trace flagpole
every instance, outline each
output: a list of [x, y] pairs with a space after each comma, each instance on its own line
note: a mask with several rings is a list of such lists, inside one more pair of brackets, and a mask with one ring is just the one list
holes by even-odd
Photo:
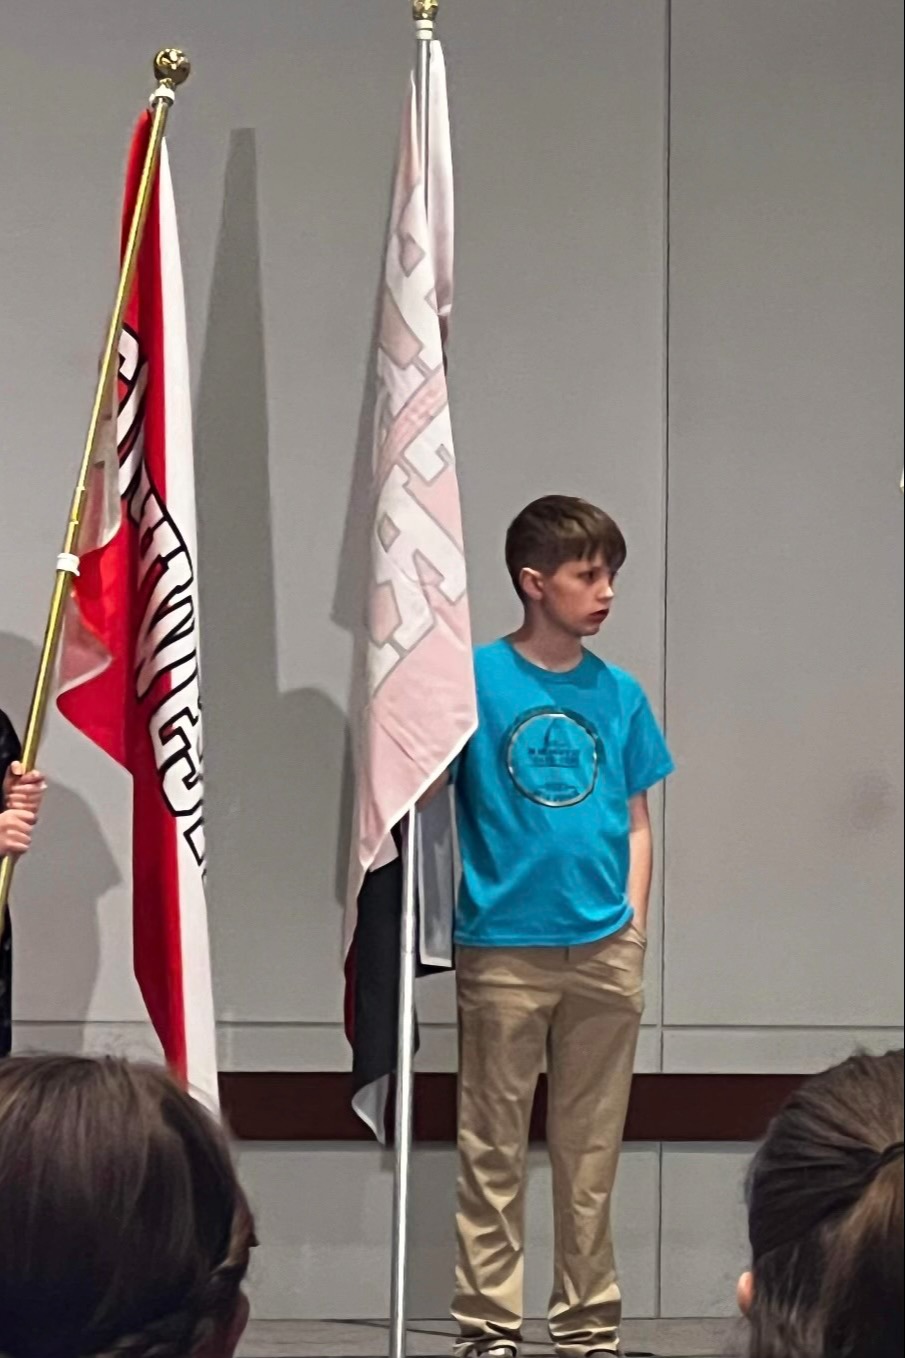
[[[418, 842], [418, 811], [414, 806], [406, 816], [402, 913], [400, 932], [400, 951], [394, 1147], [394, 1199], [390, 1325], [390, 1358], [406, 1358], [408, 1240], [414, 1089], [415, 995], [417, 935], [416, 893]], [[430, 47], [439, 0], [411, 0], [415, 33], [415, 90], [420, 166], [426, 211], [428, 207], [428, 174]]]
[[[55, 580], [23, 742], [21, 763], [25, 772], [34, 769], [53, 683], [56, 660], [72, 579], [79, 573], [78, 538], [92, 456], [105, 403], [113, 387], [118, 360], [118, 347], [124, 312], [129, 298], [170, 106], [174, 101], [176, 88], [188, 78], [191, 66], [183, 51], [169, 47], [156, 53], [152, 67], [158, 83], [151, 96], [152, 123], [133, 215], [122, 261], [120, 275], [98, 374], [87, 434], [72, 500], [61, 553], [57, 556]], [[13, 854], [0, 858], [0, 925], [2, 929], [15, 863]]]
[[400, 933], [400, 952], [394, 1148], [394, 1209], [393, 1214], [390, 1358], [406, 1358], [408, 1239], [414, 1081], [414, 998], [417, 939], [416, 916], [417, 844], [417, 812], [414, 808], [407, 814], [405, 828], [403, 897]]

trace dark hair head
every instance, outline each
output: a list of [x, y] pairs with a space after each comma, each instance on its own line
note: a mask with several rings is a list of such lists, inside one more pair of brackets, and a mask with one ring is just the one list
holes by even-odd
[[626, 542], [616, 522], [602, 510], [582, 499], [563, 495], [549, 495], [533, 501], [516, 516], [507, 530], [505, 549], [506, 565], [516, 591], [521, 597], [520, 572], [527, 567], [550, 575], [566, 562], [585, 560], [600, 556], [613, 575], [621, 568], [626, 558]]
[[41, 1056], [0, 1061], [0, 1352], [7, 1358], [86, 1358], [90, 1355], [128, 1354], [130, 1358], [183, 1358], [227, 1330], [236, 1314], [253, 1239], [253, 1222], [221, 1132], [210, 1116], [161, 1070], [110, 1058], [95, 1060], [72, 1056]]
[[898, 1050], [879, 1057], [859, 1054], [804, 1083], [774, 1119], [750, 1169], [747, 1189], [754, 1290], [750, 1313], [750, 1358], [898, 1358], [903, 1347], [903, 1051]]

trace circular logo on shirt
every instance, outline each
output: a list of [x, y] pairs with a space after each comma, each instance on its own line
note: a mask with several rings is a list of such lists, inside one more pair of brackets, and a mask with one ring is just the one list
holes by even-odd
[[603, 757], [603, 747], [596, 730], [584, 717], [565, 709], [543, 708], [524, 713], [514, 724], [506, 740], [505, 756], [508, 772], [518, 791], [536, 804], [548, 807], [573, 806], [583, 801], [594, 791]]

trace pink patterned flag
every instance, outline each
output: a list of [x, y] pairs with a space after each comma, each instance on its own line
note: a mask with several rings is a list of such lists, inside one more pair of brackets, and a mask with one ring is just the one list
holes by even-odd
[[[395, 835], [409, 810], [455, 758], [476, 727], [476, 709], [460, 505], [446, 383], [444, 341], [452, 297], [453, 209], [451, 149], [445, 71], [440, 43], [431, 43], [430, 114], [427, 205], [421, 170], [413, 83], [406, 102], [387, 243], [377, 361], [377, 392], [372, 466], [373, 484], [370, 575], [367, 605], [368, 642], [363, 710], [357, 713], [356, 769], [357, 789], [347, 921], [347, 1025], [355, 1052], [357, 1088], [382, 1084], [367, 1120], [380, 1136], [386, 1081], [394, 1060], [395, 986], [378, 1014], [362, 1003], [363, 968], [378, 966], [398, 985], [392, 957], [398, 938], [400, 873]], [[387, 936], [378, 944], [369, 932], [378, 914], [395, 922], [395, 940]], [[362, 1050], [376, 1039], [385, 1056], [369, 1058]]]

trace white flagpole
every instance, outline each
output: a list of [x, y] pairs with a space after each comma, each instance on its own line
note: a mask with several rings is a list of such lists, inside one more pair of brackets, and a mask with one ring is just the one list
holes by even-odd
[[414, 1037], [415, 1025], [414, 994], [416, 967], [417, 931], [416, 927], [417, 811], [413, 808], [406, 817], [404, 853], [404, 877], [400, 942], [397, 1067], [395, 1109], [394, 1158], [394, 1194], [390, 1344], [390, 1358], [406, 1358], [408, 1238], [414, 1082]]
[[[415, 989], [417, 934], [417, 808], [411, 808], [406, 819], [404, 850], [404, 881], [400, 933], [397, 1061], [394, 1148], [394, 1198], [390, 1332], [390, 1358], [406, 1358], [408, 1238], [414, 1084]], [[420, 167], [426, 207], [428, 196], [428, 175], [430, 48], [438, 0], [413, 0], [412, 7], [416, 38], [415, 89]]]

